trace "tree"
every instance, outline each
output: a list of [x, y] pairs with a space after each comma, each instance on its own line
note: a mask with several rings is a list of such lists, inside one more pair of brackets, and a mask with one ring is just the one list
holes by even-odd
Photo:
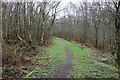
[[[120, 70], [120, 1], [116, 2], [113, 2], [115, 7], [115, 11], [116, 9], [115, 14], [115, 21], [116, 35], [116, 45], [117, 59], [118, 67]], [[120, 73], [119, 76], [120, 78]]]

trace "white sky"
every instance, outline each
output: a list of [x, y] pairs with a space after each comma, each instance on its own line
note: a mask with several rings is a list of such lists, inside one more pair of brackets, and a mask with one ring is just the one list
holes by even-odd
[[[35, 1], [33, 2], [37, 2], [41, 1], [39, 2], [44, 1], [61, 1], [61, 0], [2, 0], [2, 2], [19, 2], [23, 1], [26, 2], [30, 2]], [[86, 2], [97, 1], [97, 2], [102, 1], [108, 2], [113, 1], [111, 0], [62, 0], [62, 2], [62, 3], [66, 4], [64, 3], [71, 2], [75, 2], [76, 3], [82, 1]], [[120, 0], [112, 0], [114, 1], [118, 1]]]
[[62, 0], [61, 3], [63, 5], [65, 5], [69, 2], [77, 3], [81, 1], [79, 0]]
[[79, 0], [61, 0], [61, 4], [60, 2], [61, 7], [62, 7], [66, 6], [68, 2], [77, 3], [81, 1]]

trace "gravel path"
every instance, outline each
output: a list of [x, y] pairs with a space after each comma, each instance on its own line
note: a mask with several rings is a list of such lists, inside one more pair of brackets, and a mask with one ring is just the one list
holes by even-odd
[[69, 74], [69, 70], [70, 71], [72, 66], [71, 61], [72, 60], [70, 52], [67, 46], [64, 42], [60, 41], [64, 48], [66, 55], [66, 62], [65, 60], [64, 64], [59, 66], [57, 71], [56, 72], [55, 76], [53, 77], [58, 78], [67, 78]]

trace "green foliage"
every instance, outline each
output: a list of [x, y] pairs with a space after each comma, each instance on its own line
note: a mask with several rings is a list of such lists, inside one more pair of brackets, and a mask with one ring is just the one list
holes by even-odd
[[91, 58], [93, 57], [90, 50], [92, 49], [86, 48], [82, 49], [78, 47], [74, 46], [75, 45], [65, 40], [63, 40], [68, 46], [72, 54], [72, 59], [73, 69], [71, 70], [71, 74], [68, 76], [75, 78], [91, 78], [89, 77], [96, 78], [115, 78], [119, 75], [115, 72], [119, 70], [114, 67], [112, 67], [104, 63], [96, 61], [92, 59]]
[[111, 61], [112, 59], [112, 61], [116, 59], [117, 59], [117, 55], [116, 54], [112, 55], [112, 53], [106, 53], [108, 54], [104, 54], [101, 56], [106, 58], [102, 60], [104, 61], [105, 59], [105, 62], [108, 58], [109, 60], [108, 61]]
[[110, 66], [104, 63], [99, 63], [101, 62], [94, 61], [95, 64], [106, 68], [110, 70], [118, 72], [117, 71], [119, 70], [117, 68]]
[[7, 44], [3, 44], [2, 47], [2, 51], [4, 55], [13, 55], [15, 49], [19, 47], [17, 46], [19, 45], [11, 46]]
[[108, 58], [104, 58], [100, 60], [103, 62], [109, 62], [110, 59]]

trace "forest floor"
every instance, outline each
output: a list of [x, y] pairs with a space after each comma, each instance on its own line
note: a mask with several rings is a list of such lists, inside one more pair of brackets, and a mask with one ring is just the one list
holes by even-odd
[[[19, 70], [17, 69], [17, 70], [13, 71], [12, 69], [17, 67], [12, 67], [16, 65], [9, 65], [5, 63], [4, 64], [4, 69], [3, 73], [4, 73], [3, 77], [5, 78], [39, 78], [37, 77], [46, 78], [117, 78], [119, 73], [117, 68], [113, 65], [106, 63], [114, 60], [111, 59], [113, 58], [109, 56], [109, 57], [104, 55], [96, 56], [96, 54], [92, 48], [85, 47], [81, 45], [82, 46], [77, 46], [80, 44], [76, 43], [70, 42], [60, 38], [54, 38], [53, 44], [49, 46], [45, 46], [41, 47], [42, 46], [37, 46], [37, 50], [38, 50], [36, 54], [30, 54], [30, 51], [28, 55], [31, 61], [32, 62], [27, 62], [20, 64], [17, 68], [19, 68]], [[17, 77], [13, 77], [14, 73], [15, 74], [18, 73], [17, 76]], [[3, 51], [7, 51], [9, 49], [7, 49]], [[31, 53], [35, 53], [35, 51], [34, 51]], [[18, 74], [22, 74], [20, 75], [18, 76]], [[5, 47], [7, 46], [5, 45], [4, 45]], [[19, 72], [14, 72], [17, 71]], [[8, 69], [9, 68], [11, 69]]]

